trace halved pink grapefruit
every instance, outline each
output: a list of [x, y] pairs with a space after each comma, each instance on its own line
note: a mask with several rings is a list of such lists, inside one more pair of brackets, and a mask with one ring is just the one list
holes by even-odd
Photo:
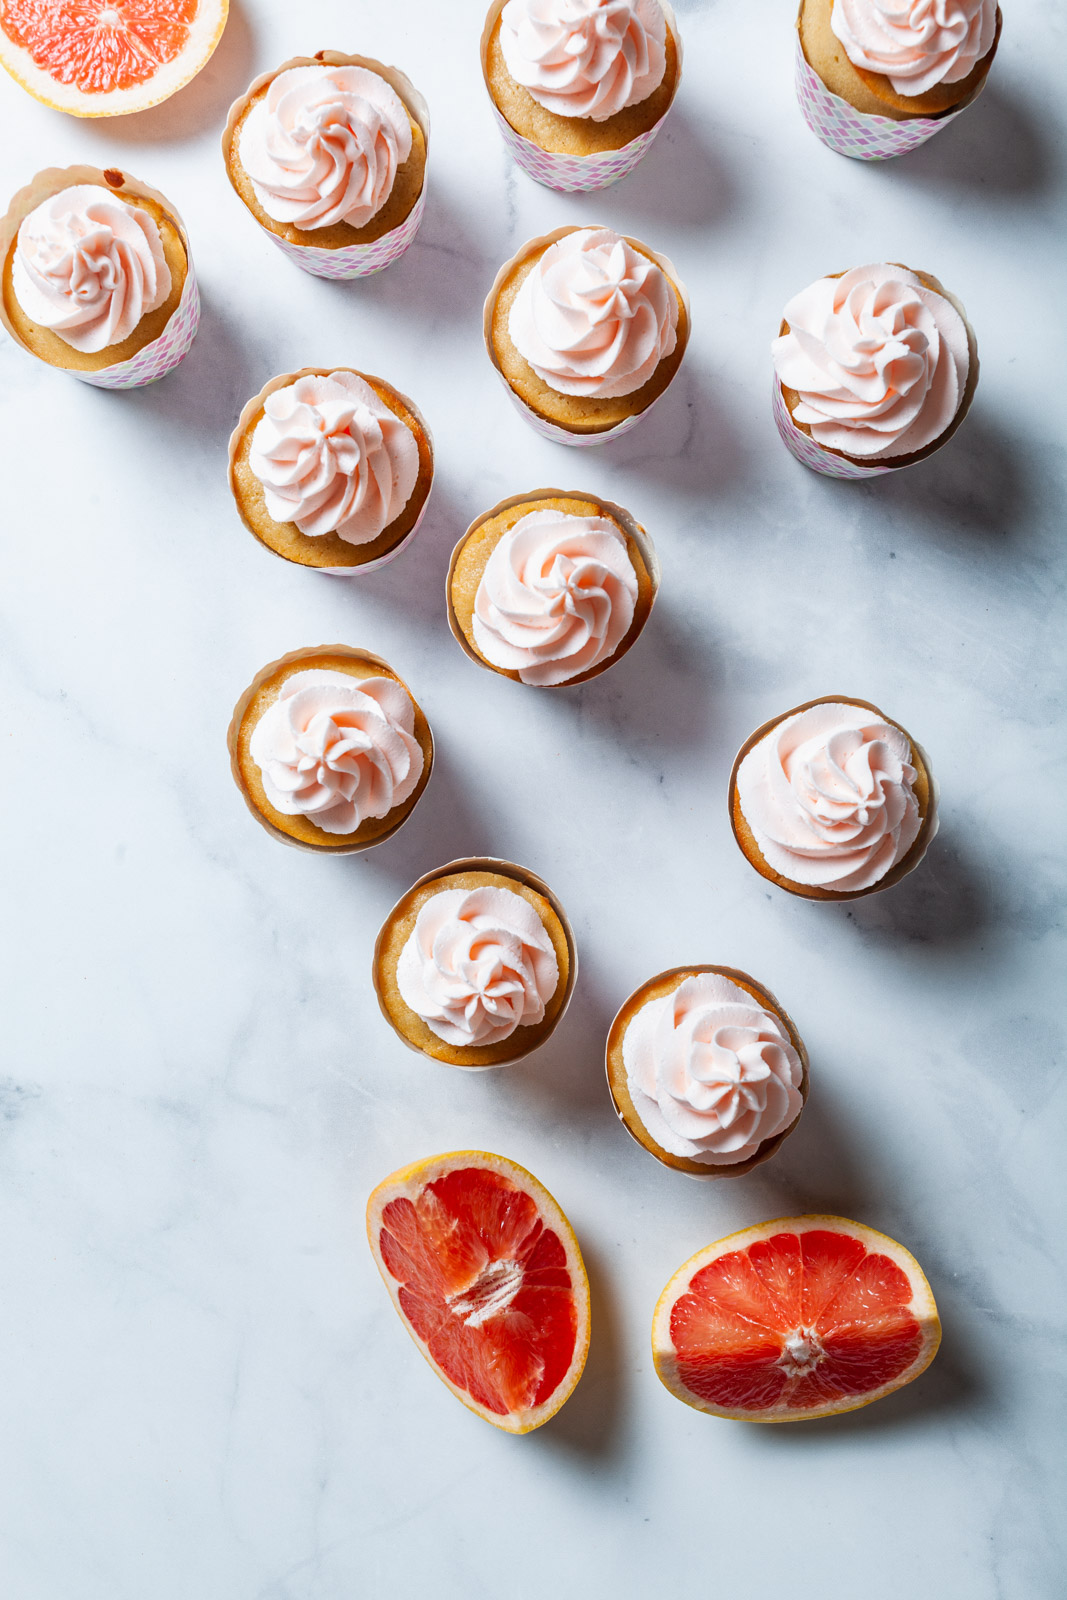
[[506, 1158], [480, 1151], [460, 1151], [423, 1159], [394, 1173], [375, 1188], [368, 1202], [367, 1223], [371, 1249], [394, 1304], [416, 1344], [447, 1387], [471, 1410], [505, 1432], [526, 1433], [546, 1422], [570, 1396], [583, 1370], [589, 1343], [589, 1288], [579, 1248], [565, 1215], [550, 1194], [529, 1172]]
[[763, 1223], [712, 1244], [688, 1260], [671, 1279], [656, 1305], [652, 1336], [655, 1369], [668, 1390], [691, 1407], [720, 1416], [762, 1422], [809, 1420], [859, 1408], [909, 1383], [930, 1365], [942, 1333], [932, 1292], [916, 1260], [903, 1246], [863, 1225], [833, 1216], [806, 1216]]
[[229, 0], [0, 0], [0, 63], [33, 96], [56, 109], [81, 117], [111, 116], [143, 110], [169, 97], [200, 71], [216, 47], [227, 18]]

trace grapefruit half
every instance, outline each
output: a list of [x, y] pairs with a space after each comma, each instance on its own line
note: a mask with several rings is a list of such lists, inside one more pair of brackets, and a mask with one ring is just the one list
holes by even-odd
[[676, 1272], [659, 1298], [653, 1320], [653, 1355], [657, 1374], [672, 1394], [694, 1408], [719, 1416], [762, 1422], [809, 1420], [859, 1408], [905, 1385], [925, 1370], [937, 1351], [942, 1333], [932, 1292], [916, 1260], [903, 1246], [863, 1225], [834, 1216], [803, 1216], [764, 1223], [727, 1237], [697, 1253]]
[[34, 97], [52, 107], [80, 117], [110, 116], [140, 111], [167, 99], [200, 71], [216, 47], [227, 19], [228, 0], [0, 0], [0, 63]]
[[459, 1151], [423, 1159], [392, 1174], [374, 1190], [368, 1202], [367, 1223], [371, 1249], [394, 1304], [413, 1339], [441, 1380], [471, 1410], [505, 1432], [526, 1433], [546, 1422], [570, 1396], [582, 1372], [588, 1348], [590, 1323], [588, 1282], [577, 1241], [564, 1214], [549, 1192], [526, 1170], [506, 1158], [480, 1151]]

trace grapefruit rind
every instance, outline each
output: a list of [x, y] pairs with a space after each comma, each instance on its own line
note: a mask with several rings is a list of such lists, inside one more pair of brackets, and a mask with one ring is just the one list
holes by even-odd
[[[207, 63], [218, 44], [227, 23], [229, 0], [200, 0], [183, 47], [172, 59], [162, 64], [151, 77], [130, 87], [98, 92], [90, 92], [60, 81], [35, 61], [30, 51], [7, 34], [0, 22], [0, 63], [15, 81], [34, 98], [52, 108], [80, 118], [100, 118], [140, 112], [164, 101], [192, 80]], [[3, 0], [0, 0], [0, 18], [3, 13]]]
[[[942, 1330], [932, 1290], [919, 1264], [906, 1248], [878, 1231], [840, 1216], [807, 1215], [799, 1217], [776, 1219], [745, 1229], [719, 1240], [696, 1253], [675, 1272], [658, 1299], [652, 1322], [653, 1363], [658, 1377], [671, 1394], [691, 1408], [728, 1419], [764, 1423], [810, 1421], [863, 1408], [913, 1381], [930, 1365], [940, 1345]], [[910, 1365], [888, 1382], [859, 1396], [848, 1396], [824, 1405], [800, 1409], [782, 1405], [761, 1409], [720, 1407], [694, 1394], [680, 1378], [670, 1327], [671, 1312], [699, 1270], [726, 1254], [745, 1250], [755, 1243], [783, 1232], [802, 1234], [816, 1229], [844, 1233], [862, 1243], [868, 1252], [886, 1256], [907, 1276], [913, 1292], [909, 1308], [921, 1330], [921, 1346]]]
[[[394, 1307], [406, 1330], [439, 1380], [470, 1410], [502, 1431], [514, 1434], [527, 1434], [550, 1420], [571, 1395], [582, 1374], [588, 1352], [590, 1333], [590, 1302], [588, 1280], [579, 1245], [567, 1217], [549, 1191], [529, 1171], [505, 1157], [479, 1150], [461, 1150], [425, 1158], [411, 1163], [385, 1178], [372, 1192], [367, 1203], [367, 1233], [371, 1250]], [[546, 1226], [556, 1233], [564, 1248], [573, 1291], [577, 1325], [574, 1349], [567, 1371], [549, 1397], [539, 1406], [503, 1415], [491, 1411], [453, 1381], [441, 1368], [404, 1313], [399, 1297], [401, 1286], [384, 1263], [379, 1243], [385, 1207], [398, 1198], [416, 1199], [428, 1184], [450, 1172], [469, 1167], [488, 1169], [505, 1177], [530, 1196]]]

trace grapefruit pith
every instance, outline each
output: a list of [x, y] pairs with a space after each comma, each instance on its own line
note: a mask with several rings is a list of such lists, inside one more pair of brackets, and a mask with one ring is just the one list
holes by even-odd
[[806, 1216], [763, 1223], [712, 1244], [691, 1258], [673, 1276], [658, 1301], [653, 1321], [653, 1354], [657, 1374], [674, 1395], [696, 1409], [724, 1417], [763, 1422], [807, 1420], [856, 1409], [886, 1395], [917, 1377], [932, 1362], [942, 1335], [932, 1291], [916, 1260], [903, 1246], [861, 1224], [830, 1216]]
[[480, 1151], [458, 1151], [417, 1161], [386, 1178], [370, 1195], [366, 1219], [371, 1249], [394, 1304], [416, 1344], [447, 1387], [471, 1410], [505, 1432], [526, 1433], [546, 1422], [571, 1394], [582, 1372], [589, 1343], [589, 1288], [580, 1252], [567, 1218], [547, 1190], [526, 1170], [506, 1158]]
[[167, 98], [199, 72], [215, 49], [227, 19], [228, 0], [0, 0], [0, 63], [33, 96], [56, 109], [81, 117], [109, 116], [141, 111]]

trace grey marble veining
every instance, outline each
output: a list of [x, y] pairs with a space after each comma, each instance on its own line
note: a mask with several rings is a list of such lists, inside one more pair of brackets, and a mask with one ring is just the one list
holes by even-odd
[[[1059, 1600], [1063, 1593], [1063, 790], [1064, 786], [1063, 15], [1036, 0], [1011, 0], [992, 84], [975, 107], [922, 151], [880, 168], [835, 158], [806, 131], [793, 101], [790, 0], [679, 3], [687, 63], [677, 110], [639, 171], [598, 197], [556, 196], [513, 170], [496, 135], [477, 72], [478, 3], [320, 1], [312, 19], [273, 0], [240, 0], [216, 57], [195, 85], [156, 111], [103, 126], [54, 115], [0, 81], [4, 196], [45, 164], [123, 164], [173, 198], [187, 220], [205, 300], [202, 330], [186, 363], [157, 387], [121, 396], [88, 389], [0, 345], [4, 493], [0, 650], [5, 716], [4, 1060], [0, 1066], [0, 1563], [9, 1600], [453, 1600], [696, 1593], [804, 1600]], [[800, 1210], [841, 1211], [900, 1238], [929, 1271], [946, 1335], [930, 1373], [875, 1408], [828, 1422], [765, 1430], [703, 1417], [674, 1402], [652, 1374], [647, 1332], [658, 1291], [689, 1253], [737, 1227]], [[419, 1359], [389, 1307], [361, 1234], [366, 1193], [403, 1160], [464, 1145], [499, 1149], [536, 1171], [570, 1213], [591, 1269], [595, 1336], [584, 1380], [557, 1420], [525, 1440], [499, 1435], [458, 1406]], [[359, 50], [405, 67], [432, 107], [429, 207], [416, 246], [384, 276], [346, 287], [305, 278], [259, 235], [228, 188], [217, 147], [226, 105], [256, 71], [323, 44]], [[983, 376], [968, 423], [942, 455], [890, 481], [844, 485], [810, 476], [781, 449], [770, 415], [768, 345], [785, 299], [820, 273], [886, 256], [934, 271], [963, 299], [979, 336]], [[679, 379], [647, 424], [601, 451], [568, 451], [538, 439], [511, 409], [480, 348], [480, 304], [497, 266], [524, 238], [569, 221], [608, 221], [671, 255], [693, 295], [693, 340]], [[242, 531], [225, 490], [225, 440], [243, 402], [274, 372], [331, 360], [382, 374], [418, 400], [436, 435], [439, 473], [426, 523], [410, 552], [362, 583], [317, 577], [272, 560]], [[582, 966], [573, 1008], [547, 1048], [514, 1069], [472, 1077], [428, 1065], [404, 1049], [378, 1015], [367, 969], [384, 912], [419, 873], [464, 852], [505, 854], [547, 877], [575, 920]], [[794, 1015], [811, 1053], [813, 1092], [801, 1126], [774, 1162], [735, 1182], [701, 1186], [662, 1170], [618, 1128], [603, 1084], [603, 1036], [620, 1000], [650, 973], [687, 960], [727, 962], [762, 977]], [[892, 892], [847, 906], [814, 906], [774, 893], [743, 862], [727, 826], [725, 784], [740, 740], [775, 712], [828, 691], [873, 699], [923, 741], [943, 786], [942, 830], [922, 869]], [[435, 728], [439, 756], [427, 797], [394, 840], [362, 857], [325, 861], [282, 848], [251, 823], [229, 776], [223, 737], [234, 700], [258, 667], [291, 647], [337, 639], [379, 651], [411, 682]], [[646, 635], [616, 670], [575, 692], [535, 693], [476, 669], [446, 632], [442, 592], [449, 549], [472, 517], [504, 495], [538, 485], [592, 489], [629, 506], [658, 542], [664, 585]]]

